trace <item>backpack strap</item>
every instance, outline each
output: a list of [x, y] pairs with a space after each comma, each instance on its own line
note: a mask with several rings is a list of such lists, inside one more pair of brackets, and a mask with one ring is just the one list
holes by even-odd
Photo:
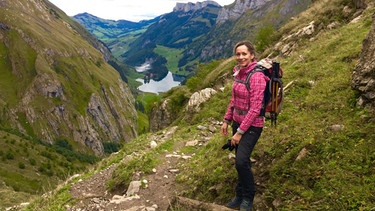
[[[266, 75], [266, 71], [268, 71], [269, 70], [265, 67], [261, 65], [256, 65], [253, 69], [247, 76], [245, 80], [245, 81], [239, 79], [235, 77], [234, 78], [234, 79], [236, 82], [245, 84], [247, 90], [250, 92], [250, 85], [249, 81], [252, 75], [258, 72], [261, 72], [268, 77], [270, 76]], [[265, 116], [266, 108], [266, 102], [270, 97], [267, 91], [265, 90], [268, 90], [270, 86], [269, 87], [269, 83], [267, 83], [266, 86], [264, 93], [264, 97], [262, 103], [261, 111], [259, 116]]]
[[256, 65], [253, 69], [247, 76], [244, 82], [244, 80], [237, 79], [239, 78], [234, 77], [234, 80], [239, 83], [245, 84], [247, 90], [250, 92], [250, 85], [249, 81], [252, 75], [257, 72], [262, 72], [264, 75], [264, 67], [259, 65]]

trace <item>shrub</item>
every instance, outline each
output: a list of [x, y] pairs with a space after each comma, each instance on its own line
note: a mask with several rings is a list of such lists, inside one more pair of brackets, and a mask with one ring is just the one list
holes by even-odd
[[19, 162], [18, 165], [19, 168], [21, 169], [25, 169], [26, 167], [24, 163], [23, 162]]
[[104, 142], [103, 144], [104, 152], [107, 154], [114, 153], [112, 152], [117, 152], [122, 148], [122, 144], [117, 142]]
[[9, 160], [13, 160], [15, 157], [12, 151], [11, 152], [10, 150], [6, 153], [5, 158]]
[[35, 159], [31, 158], [30, 157], [29, 162], [33, 167], [34, 165], [35, 167], [36, 163]]

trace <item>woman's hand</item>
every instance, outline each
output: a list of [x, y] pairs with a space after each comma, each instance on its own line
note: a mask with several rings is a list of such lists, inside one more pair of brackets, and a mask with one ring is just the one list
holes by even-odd
[[226, 122], [224, 122], [221, 127], [221, 133], [225, 136], [229, 135], [228, 134], [228, 123]]
[[238, 133], [235, 133], [232, 138], [231, 141], [231, 145], [233, 146], [238, 145], [242, 137], [242, 134]]

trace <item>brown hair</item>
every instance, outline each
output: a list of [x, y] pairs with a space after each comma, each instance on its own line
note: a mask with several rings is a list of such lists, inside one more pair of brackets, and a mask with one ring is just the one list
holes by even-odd
[[240, 46], [245, 45], [250, 53], [254, 55], [253, 61], [254, 59], [255, 61], [256, 53], [255, 49], [253, 45], [250, 41], [241, 41], [239, 42], [238, 42], [235, 46], [233, 50], [233, 51], [235, 55], [236, 49]]

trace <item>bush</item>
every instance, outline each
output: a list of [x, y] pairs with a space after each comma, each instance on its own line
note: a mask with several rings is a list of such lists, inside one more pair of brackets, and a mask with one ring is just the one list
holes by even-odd
[[26, 167], [24, 163], [23, 162], [19, 162], [18, 165], [19, 168], [21, 169], [25, 169]]
[[8, 151], [5, 156], [5, 158], [9, 160], [13, 160], [15, 157], [12, 151]]
[[55, 141], [55, 145], [59, 147], [67, 149], [72, 151], [73, 149], [72, 145], [66, 140], [64, 139], [59, 139]]
[[33, 167], [34, 165], [35, 167], [36, 163], [35, 159], [31, 158], [30, 157], [29, 162]]
[[122, 148], [122, 144], [121, 143], [111, 142], [104, 142], [103, 144], [104, 152], [107, 154], [114, 153], [112, 152], [117, 152]]

